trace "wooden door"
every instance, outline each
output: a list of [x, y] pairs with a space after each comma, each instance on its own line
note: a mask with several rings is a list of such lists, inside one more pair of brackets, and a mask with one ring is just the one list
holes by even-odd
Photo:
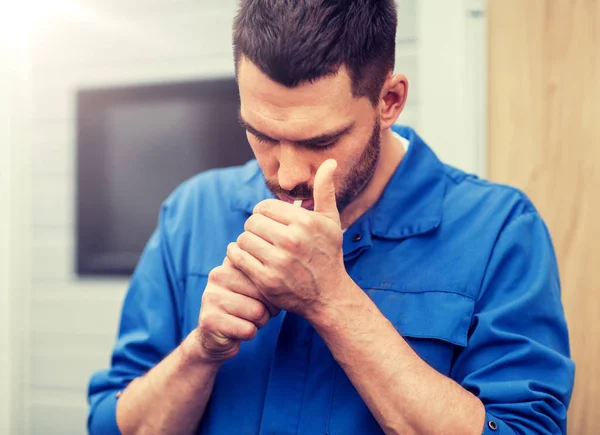
[[563, 291], [562, 296], [569, 324], [572, 354], [577, 365], [575, 389], [569, 413], [569, 435], [600, 435], [600, 378], [597, 373], [600, 368], [600, 0], [489, 0], [489, 176], [492, 180], [514, 185], [522, 189], [531, 197], [550, 228], [559, 261]]

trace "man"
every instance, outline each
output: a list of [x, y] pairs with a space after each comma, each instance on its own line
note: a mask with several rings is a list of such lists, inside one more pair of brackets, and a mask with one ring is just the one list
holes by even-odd
[[408, 85], [405, 76], [393, 73], [396, 14], [393, 0], [243, 0], [234, 27], [235, 63], [241, 98], [240, 117], [257, 160], [242, 167], [211, 171], [187, 181], [164, 203], [158, 223], [131, 281], [110, 369], [92, 376], [88, 427], [91, 434], [134, 433], [205, 434], [343, 434], [400, 433], [405, 434], [564, 433], [574, 375], [560, 293], [556, 261], [547, 228], [529, 200], [515, 189], [494, 185], [442, 164], [412, 129], [393, 126], [406, 102]]

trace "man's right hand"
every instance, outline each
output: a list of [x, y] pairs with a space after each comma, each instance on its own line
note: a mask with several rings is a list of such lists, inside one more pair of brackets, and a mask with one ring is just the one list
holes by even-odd
[[234, 357], [238, 352], [242, 341], [248, 341], [255, 337], [259, 329], [265, 326], [271, 318], [278, 314], [279, 310], [267, 302], [253, 283], [226, 258], [223, 264], [212, 270], [208, 278], [208, 283], [203, 294], [197, 331], [199, 346], [199, 355], [208, 362], [215, 363], [221, 363]]
[[254, 338], [258, 329], [266, 325], [271, 316], [277, 315], [279, 311], [267, 302], [249, 279], [226, 259], [222, 265], [211, 271], [203, 296], [200, 311], [198, 325], [175, 350], [143, 376], [134, 379], [125, 390], [119, 399], [116, 411], [117, 424], [122, 434], [146, 433], [162, 433], [166, 431], [170, 433], [196, 433], [199, 423], [212, 392], [215, 380], [222, 363], [236, 355], [242, 341]]

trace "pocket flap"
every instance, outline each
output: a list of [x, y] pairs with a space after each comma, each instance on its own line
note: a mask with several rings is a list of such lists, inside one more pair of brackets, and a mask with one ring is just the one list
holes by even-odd
[[440, 291], [412, 292], [399, 291], [388, 289], [370, 289], [365, 292], [374, 302], [387, 319], [391, 321], [394, 326], [402, 336], [417, 338], [430, 338], [443, 340], [464, 347], [467, 343], [468, 333], [474, 309], [474, 300], [466, 296], [456, 293]]

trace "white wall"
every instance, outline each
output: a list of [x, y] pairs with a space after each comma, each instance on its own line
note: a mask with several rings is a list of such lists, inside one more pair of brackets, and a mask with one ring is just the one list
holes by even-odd
[[[31, 235], [31, 295], [27, 305], [30, 309], [29, 364], [26, 375], [29, 417], [24, 433], [72, 435], [84, 433], [86, 412], [86, 385], [91, 372], [107, 366], [116, 331], [121, 301], [128, 283], [123, 280], [83, 280], [74, 275], [75, 125], [74, 91], [79, 88], [233, 75], [230, 29], [237, 0], [110, 0], [79, 0], [81, 18], [52, 18], [44, 21], [34, 36], [32, 51], [32, 137], [31, 192], [23, 191], [22, 195], [31, 195], [32, 219], [29, 228]], [[416, 0], [398, 0], [401, 8], [398, 40], [398, 70], [404, 72], [412, 82], [417, 82]], [[400, 122], [416, 125], [419, 101], [418, 86], [411, 86], [410, 102]]]

